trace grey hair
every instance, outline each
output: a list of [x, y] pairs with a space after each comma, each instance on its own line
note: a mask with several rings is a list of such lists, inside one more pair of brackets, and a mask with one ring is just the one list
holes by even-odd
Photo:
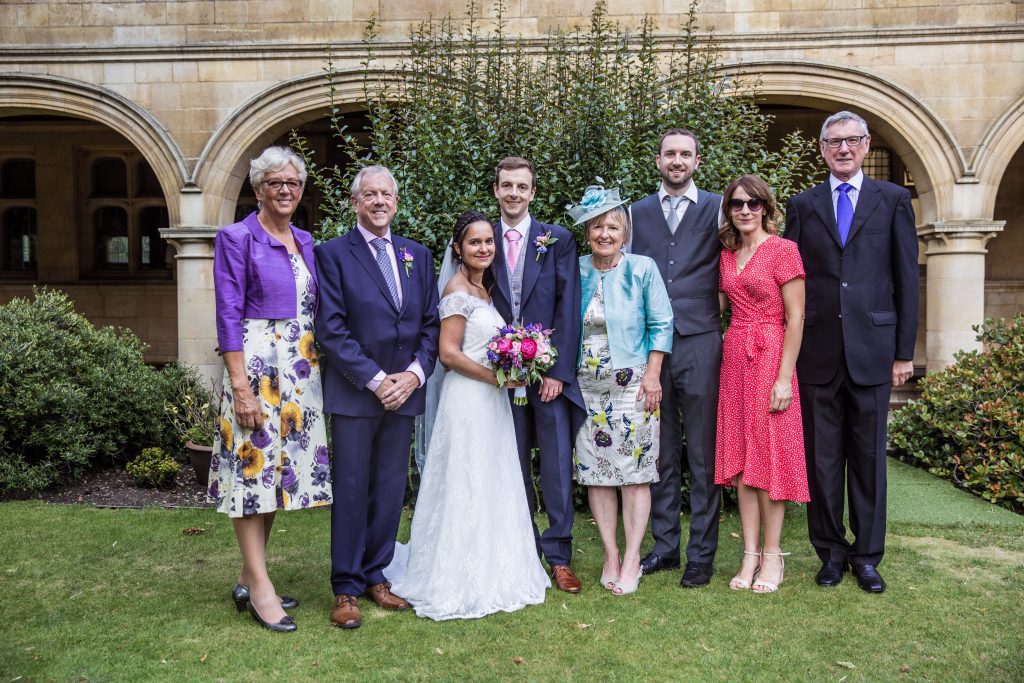
[[289, 164], [293, 166], [298, 173], [300, 181], [304, 184], [307, 178], [306, 166], [302, 158], [289, 148], [278, 146], [271, 146], [266, 149], [256, 158], [252, 159], [250, 163], [249, 178], [251, 185], [255, 187], [262, 183], [266, 174], [270, 172], [280, 172]]
[[382, 165], [370, 165], [360, 169], [354, 177], [350, 187], [351, 195], [354, 197], [358, 195], [361, 182], [363, 177], [367, 175], [383, 174], [392, 181], [394, 189], [394, 194], [398, 195], [398, 185], [397, 181], [389, 169]]
[[859, 123], [865, 136], [869, 135], [868, 125], [864, 118], [852, 112], [843, 110], [828, 117], [822, 125], [820, 136], [820, 140], [825, 140], [827, 135], [827, 129], [833, 125], [838, 123], [842, 123], [848, 121], [853, 121]]
[[620, 205], [587, 220], [585, 227], [585, 238], [589, 241], [589, 232], [592, 226], [605, 216], [610, 214], [618, 218], [623, 230], [623, 244], [627, 244], [631, 241], [632, 230], [628, 212], [624, 207]]

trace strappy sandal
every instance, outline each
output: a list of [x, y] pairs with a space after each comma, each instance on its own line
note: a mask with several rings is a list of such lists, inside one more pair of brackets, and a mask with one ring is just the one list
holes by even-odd
[[755, 590], [752, 592], [766, 594], [776, 592], [783, 581], [784, 576], [785, 564], [784, 557], [791, 554], [787, 552], [772, 553], [762, 552], [762, 557], [776, 557], [780, 558], [782, 565], [778, 582], [776, 583], [765, 581], [759, 578], [754, 581], [753, 588], [761, 588], [764, 590]]
[[[735, 590], [746, 590], [751, 588], [751, 581], [741, 578], [738, 574], [730, 580], [729, 585], [730, 589]], [[757, 555], [760, 560], [762, 553], [760, 552], [743, 551], [743, 555]], [[755, 569], [753, 577], [756, 578], [759, 568], [760, 563]]]

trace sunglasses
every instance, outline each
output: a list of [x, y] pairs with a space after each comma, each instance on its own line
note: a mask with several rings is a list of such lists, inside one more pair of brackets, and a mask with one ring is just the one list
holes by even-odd
[[745, 205], [751, 212], [757, 212], [763, 208], [764, 202], [758, 198], [753, 198], [745, 200], [734, 198], [728, 201], [728, 207], [731, 212], [737, 212], [742, 211]]

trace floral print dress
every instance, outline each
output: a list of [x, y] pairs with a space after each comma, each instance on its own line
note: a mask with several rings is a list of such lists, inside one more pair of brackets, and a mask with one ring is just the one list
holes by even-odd
[[582, 485], [617, 486], [658, 482], [657, 463], [660, 430], [660, 410], [652, 414], [645, 411], [643, 402], [636, 399], [640, 385], [646, 371], [646, 365], [616, 370], [612, 368], [606, 324], [602, 278], [583, 318], [583, 338], [581, 364], [577, 372], [577, 380], [587, 408], [587, 419], [576, 438], [574, 462], [575, 479]]
[[220, 511], [234, 517], [329, 505], [332, 501], [329, 458], [322, 404], [322, 387], [313, 330], [313, 317], [316, 294], [315, 283], [301, 255], [289, 254], [295, 279], [298, 310], [294, 319], [243, 319], [243, 350], [249, 382], [260, 405], [264, 418], [262, 428], [255, 430], [239, 427], [236, 421], [230, 379], [225, 369], [216, 437], [214, 443], [208, 494]]

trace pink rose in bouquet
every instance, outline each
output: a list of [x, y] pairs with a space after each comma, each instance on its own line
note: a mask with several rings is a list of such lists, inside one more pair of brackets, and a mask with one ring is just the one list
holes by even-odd
[[[524, 381], [530, 384], [539, 381], [544, 373], [551, 368], [557, 358], [557, 350], [550, 344], [550, 336], [553, 330], [545, 329], [538, 322], [524, 325], [515, 324], [498, 328], [497, 334], [489, 341], [487, 356], [496, 373], [499, 386], [504, 386], [511, 381]], [[525, 387], [516, 387], [513, 402], [517, 405], [523, 405], [527, 403]]]

